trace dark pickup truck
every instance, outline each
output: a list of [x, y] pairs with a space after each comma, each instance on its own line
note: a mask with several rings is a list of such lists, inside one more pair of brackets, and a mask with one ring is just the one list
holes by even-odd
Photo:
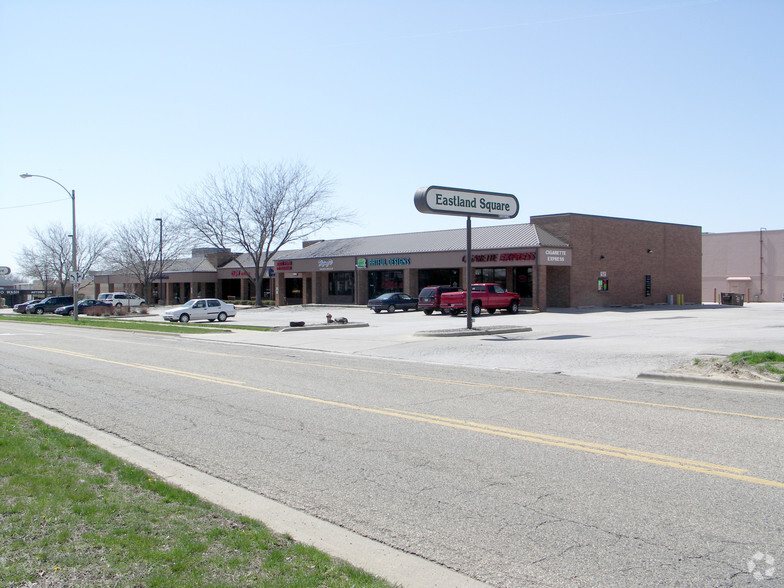
[[[472, 316], [478, 316], [483, 308], [492, 315], [497, 309], [504, 309], [511, 314], [518, 313], [520, 298], [516, 293], [507, 291], [498, 284], [490, 283], [481, 283], [471, 285], [471, 308]], [[449, 312], [453, 317], [466, 310], [466, 291], [443, 293], [441, 299], [441, 312]]]

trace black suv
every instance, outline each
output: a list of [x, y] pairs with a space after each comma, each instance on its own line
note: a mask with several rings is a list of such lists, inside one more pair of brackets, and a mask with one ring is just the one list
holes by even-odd
[[36, 314], [53, 313], [58, 308], [66, 305], [73, 304], [73, 296], [51, 296], [32, 304], [28, 305], [25, 309], [26, 314]]
[[418, 308], [423, 311], [425, 315], [431, 315], [436, 310], [440, 310], [441, 295], [446, 292], [453, 292], [461, 290], [457, 287], [441, 285], [439, 286], [428, 286], [422, 289], [418, 298]]

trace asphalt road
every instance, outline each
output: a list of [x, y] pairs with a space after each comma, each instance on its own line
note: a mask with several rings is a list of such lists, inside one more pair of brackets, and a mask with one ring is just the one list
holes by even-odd
[[[353, 323], [370, 319], [368, 328], [176, 337], [3, 323], [0, 332], [2, 390], [58, 411], [312, 515], [497, 586], [756, 586], [754, 571], [775, 583], [784, 560], [784, 397], [779, 392], [637, 382], [630, 361], [649, 370], [684, 361], [688, 356], [781, 346], [780, 304], [727, 309], [671, 309], [480, 317], [484, 324], [522, 320], [533, 331], [500, 337], [431, 338], [416, 333], [466, 320], [416, 314], [374, 315], [365, 309], [340, 309]], [[317, 325], [324, 308], [241, 311], [237, 321], [287, 325], [288, 312]], [[539, 370], [528, 369], [531, 354]]]

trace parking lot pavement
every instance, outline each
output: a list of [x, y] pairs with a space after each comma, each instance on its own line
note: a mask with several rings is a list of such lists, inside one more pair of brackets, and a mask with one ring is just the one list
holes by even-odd
[[[259, 309], [241, 309], [228, 323], [275, 327], [284, 327], [294, 320], [309, 325], [326, 325], [326, 315], [346, 318], [350, 324], [366, 323], [367, 327], [302, 331], [292, 330], [272, 332], [238, 331], [221, 338], [227, 342], [265, 345], [447, 364], [613, 378], [634, 378], [640, 373], [666, 371], [700, 358], [723, 356], [746, 349], [784, 351], [784, 303], [764, 303], [735, 307], [715, 305], [673, 306], [603, 309], [556, 309], [541, 313], [510, 315], [504, 312], [476, 317], [474, 336], [447, 338], [421, 337], [427, 333], [440, 330], [467, 330], [467, 316], [427, 315], [420, 312], [375, 313], [362, 306], [343, 307], [310, 305]], [[488, 333], [485, 329], [515, 327], [520, 332]], [[215, 339], [220, 335], [193, 335]]]
[[[250, 331], [244, 330], [206, 335], [186, 335], [190, 338], [203, 338], [238, 344], [252, 344], [446, 364], [612, 378], [633, 378], [644, 372], [665, 372], [699, 358], [722, 356], [745, 350], [784, 352], [784, 303], [752, 303], [741, 307], [710, 304], [688, 306], [657, 306], [641, 308], [585, 309], [552, 309], [542, 313], [483, 314], [475, 320], [472, 337], [422, 337], [440, 330], [467, 331], [467, 316], [427, 315], [414, 311], [376, 314], [364, 306], [325, 306], [317, 305], [256, 308], [239, 308], [237, 316], [224, 324], [230, 328], [232, 324], [287, 328], [291, 322], [303, 322], [306, 326], [327, 325], [327, 313], [334, 319], [345, 317], [350, 327], [362, 324], [361, 328], [332, 328], [320, 330]], [[160, 322], [164, 307], [152, 307], [149, 314], [133, 318]], [[510, 327], [516, 332], [497, 332]]]

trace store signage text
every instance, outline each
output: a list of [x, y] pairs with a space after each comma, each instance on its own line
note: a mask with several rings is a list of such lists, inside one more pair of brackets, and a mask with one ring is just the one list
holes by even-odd
[[549, 261], [562, 262], [566, 261], [567, 250], [552, 250], [548, 249], [545, 250], [546, 260]]
[[318, 260], [318, 265], [319, 269], [328, 269], [332, 267], [334, 263], [334, 259], [330, 259], [326, 260]]
[[232, 270], [231, 272], [231, 276], [234, 277], [250, 277], [249, 273], [247, 271], [243, 270]]
[[292, 260], [283, 260], [281, 261], [277, 261], [275, 265], [276, 270], [279, 271], [291, 270], [293, 265], [293, 264]]
[[401, 266], [410, 265], [410, 258], [385, 258], [369, 259], [361, 258], [357, 260], [357, 268], [362, 269], [366, 269], [370, 267], [397, 266]]
[[514, 218], [519, 213], [519, 204], [517, 198], [511, 194], [477, 191], [437, 186], [431, 186], [427, 188], [420, 188], [415, 194], [415, 206], [420, 212], [432, 214], [441, 214], [502, 219]]
[[[519, 253], [482, 254], [472, 255], [471, 261], [480, 263], [487, 262], [503, 262], [526, 261], [535, 261], [536, 257], [536, 252], [521, 252]], [[463, 256], [462, 261], [466, 262], [466, 256]]]

